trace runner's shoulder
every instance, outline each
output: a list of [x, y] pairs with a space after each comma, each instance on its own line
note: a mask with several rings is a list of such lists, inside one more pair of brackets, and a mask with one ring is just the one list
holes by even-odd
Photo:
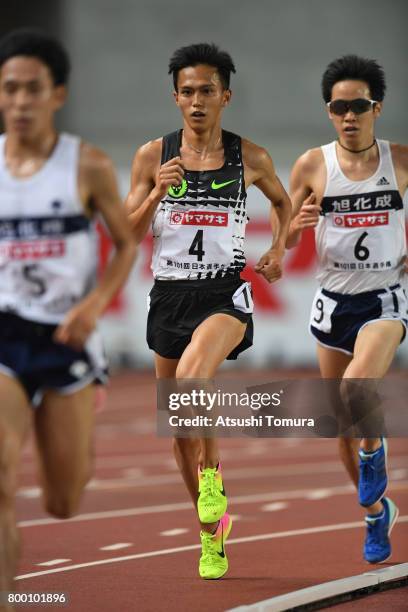
[[144, 164], [151, 164], [155, 166], [159, 163], [161, 159], [162, 145], [162, 136], [160, 138], [153, 140], [147, 142], [138, 148], [135, 154], [134, 161], [142, 162]]
[[320, 147], [316, 147], [308, 150], [303, 153], [296, 161], [293, 168], [293, 171], [300, 173], [303, 175], [309, 175], [313, 174], [318, 170], [319, 170], [324, 163], [324, 159], [322, 151]]
[[242, 137], [241, 142], [242, 154], [245, 165], [254, 168], [259, 167], [271, 161], [271, 157], [267, 149], [252, 142]]
[[408, 169], [408, 146], [406, 145], [395, 143], [390, 143], [390, 147], [393, 159], [394, 162], [402, 164], [404, 166]]

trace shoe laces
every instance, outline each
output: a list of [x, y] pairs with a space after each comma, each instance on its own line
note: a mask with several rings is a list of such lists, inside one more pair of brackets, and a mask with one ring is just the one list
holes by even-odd
[[380, 549], [384, 543], [385, 538], [385, 534], [383, 528], [381, 519], [373, 522], [366, 521], [367, 527], [367, 536], [366, 541], [368, 546], [373, 549]]
[[365, 483], [371, 482], [375, 479], [375, 475], [376, 469], [372, 462], [368, 460], [363, 460], [361, 464], [361, 474], [363, 482], [367, 482]]
[[218, 556], [215, 549], [213, 538], [212, 534], [203, 533], [202, 538], [202, 559], [203, 561], [211, 559], [212, 560], [217, 559]]
[[216, 491], [215, 482], [215, 476], [214, 472], [204, 472], [202, 476], [203, 480], [202, 487], [202, 492], [205, 496], [209, 495], [212, 496], [214, 495]]

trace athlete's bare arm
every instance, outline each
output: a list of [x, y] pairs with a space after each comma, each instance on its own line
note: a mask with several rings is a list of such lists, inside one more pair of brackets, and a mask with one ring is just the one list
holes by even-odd
[[391, 143], [391, 149], [392, 157], [398, 185], [401, 197], [403, 197], [408, 188], [408, 146], [399, 144], [395, 144]]
[[[408, 146], [399, 144], [391, 144], [391, 151], [397, 182], [401, 196], [403, 198], [408, 188]], [[408, 254], [405, 260], [405, 273], [408, 274]]]
[[298, 245], [302, 231], [306, 228], [316, 226], [318, 222], [321, 208], [320, 203], [323, 196], [325, 176], [324, 160], [320, 149], [316, 148], [308, 151], [301, 156], [296, 162], [292, 170], [290, 180], [290, 194], [293, 206], [292, 221], [290, 225], [289, 233], [286, 244], [287, 249]]
[[136, 248], [121, 200], [118, 189], [113, 165], [107, 154], [83, 142], [81, 149], [79, 167], [79, 191], [81, 199], [84, 203], [85, 213], [91, 216], [96, 212], [100, 213], [109, 231], [115, 247], [115, 252], [110, 262], [98, 284], [83, 300], [69, 311], [61, 325], [56, 330], [55, 339], [78, 350], [82, 348], [87, 338], [95, 327], [98, 318], [105, 310], [114, 296], [125, 282], [132, 266], [136, 253]]
[[175, 186], [181, 184], [184, 174], [183, 163], [180, 157], [176, 157], [161, 165], [161, 139], [145, 144], [137, 151], [132, 164], [131, 181], [131, 188], [126, 200], [126, 207], [133, 234], [137, 244], [141, 242], [150, 228], [155, 211], [171, 185]]
[[282, 259], [285, 249], [285, 245], [291, 217], [292, 206], [288, 195], [276, 175], [272, 159], [266, 150], [246, 140], [242, 140], [242, 149], [245, 172], [245, 182], [247, 187], [253, 184], [258, 187], [270, 202], [275, 211], [270, 214], [272, 231], [275, 232], [273, 244], [269, 250], [263, 255], [255, 266], [255, 270], [261, 274], [270, 282], [277, 280], [282, 276]]

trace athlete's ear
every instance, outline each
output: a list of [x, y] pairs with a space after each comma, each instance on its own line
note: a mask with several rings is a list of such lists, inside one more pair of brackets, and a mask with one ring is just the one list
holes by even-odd
[[227, 106], [230, 102], [232, 96], [232, 92], [230, 89], [226, 89], [223, 93], [223, 97], [222, 106]]
[[178, 91], [174, 90], [173, 92], [173, 96], [175, 100], [177, 106], [179, 106], [179, 95]]
[[382, 102], [377, 102], [374, 106], [373, 113], [374, 111], [374, 117], [377, 118], [380, 116], [381, 112], [382, 112], [383, 104]]
[[67, 96], [67, 89], [65, 85], [59, 85], [54, 88], [54, 106], [55, 110], [57, 110], [61, 108], [65, 103]]
[[325, 109], [328, 115], [329, 119], [333, 120], [333, 116], [331, 112], [330, 113], [330, 108], [326, 103], [325, 105]]

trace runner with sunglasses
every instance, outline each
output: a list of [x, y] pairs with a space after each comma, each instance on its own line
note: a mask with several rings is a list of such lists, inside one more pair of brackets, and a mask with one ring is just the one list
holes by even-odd
[[[291, 192], [295, 211], [287, 243], [289, 248], [297, 244], [304, 228], [315, 227], [317, 252], [319, 265], [318, 278], [320, 285], [312, 305], [310, 329], [317, 341], [318, 358], [322, 377], [342, 379], [340, 393], [351, 409], [362, 409], [354, 394], [351, 379], [380, 379], [387, 373], [398, 346], [405, 337], [407, 324], [407, 297], [403, 287], [406, 259], [405, 219], [402, 199], [408, 184], [408, 147], [375, 138], [375, 124], [382, 110], [385, 87], [385, 74], [375, 61], [349, 55], [331, 62], [323, 75], [322, 90], [328, 113], [339, 138], [334, 142], [308, 151], [297, 160], [291, 175]], [[390, 533], [399, 513], [395, 505], [387, 496], [386, 440], [373, 433], [372, 437], [358, 439], [339, 437], [340, 456], [358, 491], [359, 504], [366, 508], [367, 533], [364, 548], [364, 558], [371, 563], [384, 562], [391, 554]]]
[[[127, 202], [129, 217], [137, 241], [142, 240], [152, 223], [154, 242], [152, 268], [156, 283], [151, 291], [147, 330], [148, 345], [155, 353], [156, 378], [211, 379], [224, 359], [233, 359], [252, 345], [252, 301], [250, 285], [239, 277], [245, 265], [244, 240], [247, 221], [246, 188], [254, 183], [269, 200], [279, 219], [279, 230], [274, 237], [274, 243], [254, 268], [271, 283], [281, 277], [281, 263], [291, 216], [291, 203], [275, 173], [271, 158], [264, 149], [221, 128], [221, 116], [231, 99], [230, 74], [236, 71], [231, 57], [213, 45], [203, 43], [177, 49], [170, 60], [169, 71], [173, 77], [175, 101], [182, 114], [183, 128], [142, 146], [136, 154], [133, 165], [131, 189]], [[207, 579], [220, 578], [229, 569], [224, 543], [231, 529], [216, 440], [210, 438], [204, 439], [175, 438], [174, 445], [176, 460], [199, 516], [201, 527], [202, 554], [199, 565], [200, 577]]]

